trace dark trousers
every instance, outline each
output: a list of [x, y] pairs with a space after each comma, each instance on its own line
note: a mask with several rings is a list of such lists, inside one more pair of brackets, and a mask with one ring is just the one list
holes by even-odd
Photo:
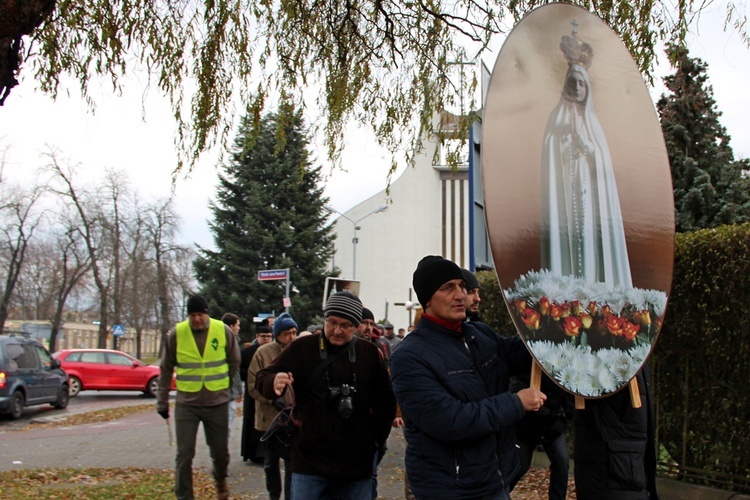
[[266, 488], [269, 494], [270, 500], [277, 500], [281, 498], [282, 489], [280, 467], [280, 461], [284, 460], [284, 496], [286, 500], [289, 500], [291, 496], [291, 473], [288, 462], [289, 458], [289, 448], [273, 435], [269, 440], [265, 442], [264, 469], [265, 474]]
[[255, 400], [246, 393], [243, 399], [243, 415], [241, 445], [241, 455], [244, 461], [251, 460], [256, 463], [263, 463], [262, 447], [260, 446], [260, 437], [264, 434], [254, 428], [255, 412]]
[[517, 481], [529, 470], [535, 448], [540, 443], [541, 443], [550, 461], [550, 480], [548, 493], [550, 500], [565, 500], [567, 492], [568, 477], [569, 469], [569, 456], [567, 443], [564, 432], [555, 437], [549, 438], [540, 436], [535, 439], [522, 439], [519, 435], [519, 440], [518, 444], [520, 449], [521, 470], [516, 480]]
[[203, 423], [205, 439], [210, 451], [213, 467], [213, 475], [217, 482], [224, 480], [227, 476], [227, 470], [229, 462], [228, 439], [228, 403], [212, 407], [191, 406], [177, 403], [174, 411], [176, 440], [177, 446], [175, 482], [175, 495], [180, 500], [193, 500], [192, 461], [195, 455], [195, 447], [199, 423]]

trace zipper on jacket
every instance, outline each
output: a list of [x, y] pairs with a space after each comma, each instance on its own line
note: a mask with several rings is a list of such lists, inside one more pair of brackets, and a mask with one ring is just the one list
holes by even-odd
[[[503, 490], [506, 488], [506, 485], [500, 462], [500, 458], [496, 453], [495, 456], [495, 464], [501, 483]], [[520, 449], [520, 448], [516, 443], [515, 447]], [[497, 446], [497, 440], [496, 442], [496, 448]]]
[[455, 477], [457, 481], [460, 480], [460, 450], [455, 448], [454, 452], [455, 472]]

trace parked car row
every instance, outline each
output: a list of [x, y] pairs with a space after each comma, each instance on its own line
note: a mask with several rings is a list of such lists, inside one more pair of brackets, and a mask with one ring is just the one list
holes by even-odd
[[[25, 407], [48, 403], [59, 409], [66, 409], [70, 397], [76, 397], [81, 390], [131, 391], [141, 391], [150, 396], [155, 396], [158, 389], [159, 366], [147, 364], [123, 352], [105, 349], [67, 349], [51, 354], [40, 342], [23, 332], [6, 332], [0, 336], [0, 414], [7, 414], [14, 419], [19, 418]], [[171, 390], [175, 389], [174, 375]]]

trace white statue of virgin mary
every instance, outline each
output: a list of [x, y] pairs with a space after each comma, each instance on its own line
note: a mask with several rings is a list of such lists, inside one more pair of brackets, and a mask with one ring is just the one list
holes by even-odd
[[542, 267], [557, 275], [578, 277], [590, 282], [602, 282], [614, 287], [632, 287], [632, 282], [622, 217], [610, 153], [604, 133], [595, 113], [588, 71], [594, 54], [592, 48], [578, 39], [575, 21], [572, 36], [564, 36], [560, 45], [569, 65], [560, 101], [551, 114], [546, 127], [542, 156]]

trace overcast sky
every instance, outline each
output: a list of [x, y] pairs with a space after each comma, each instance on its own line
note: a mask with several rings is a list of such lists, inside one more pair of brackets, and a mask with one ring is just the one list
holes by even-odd
[[[15, 88], [0, 111], [0, 144], [10, 145], [3, 174], [7, 179], [26, 179], [32, 181], [31, 172], [44, 162], [39, 153], [51, 145], [73, 163], [79, 163], [89, 179], [99, 177], [105, 167], [126, 170], [142, 198], [149, 199], [168, 196], [171, 188], [171, 173], [175, 165], [174, 125], [168, 103], [153, 89], [143, 98], [143, 86], [136, 82], [129, 84], [124, 95], [115, 97], [107, 85], [90, 87], [97, 106], [94, 114], [80, 98], [75, 83], [64, 89], [56, 101], [37, 91], [28, 66], [23, 72], [21, 84]], [[736, 156], [740, 158], [750, 157], [750, 95], [746, 88], [750, 79], [750, 50], [743, 46], [738, 35], [722, 32], [723, 11], [719, 10], [702, 17], [699, 27], [689, 36], [691, 56], [703, 58], [709, 65], [709, 77], [719, 109], [723, 113], [722, 124], [728, 129]], [[330, 205], [342, 212], [384, 189], [390, 159], [366, 131], [352, 125], [342, 159], [345, 171], [335, 171], [327, 178], [325, 193], [330, 199]], [[184, 244], [197, 243], [205, 248], [214, 246], [207, 222], [211, 215], [207, 207], [216, 181], [216, 164], [218, 152], [214, 151], [203, 156], [189, 179], [181, 178], [176, 185], [175, 206], [184, 224], [178, 240]], [[325, 150], [321, 149], [313, 153], [326, 172], [331, 170], [325, 160]], [[651, 91], [654, 101], [664, 91], [659, 81]], [[483, 56], [486, 66], [492, 69], [496, 53]], [[671, 68], [663, 67], [658, 71], [661, 76], [671, 73]]]

